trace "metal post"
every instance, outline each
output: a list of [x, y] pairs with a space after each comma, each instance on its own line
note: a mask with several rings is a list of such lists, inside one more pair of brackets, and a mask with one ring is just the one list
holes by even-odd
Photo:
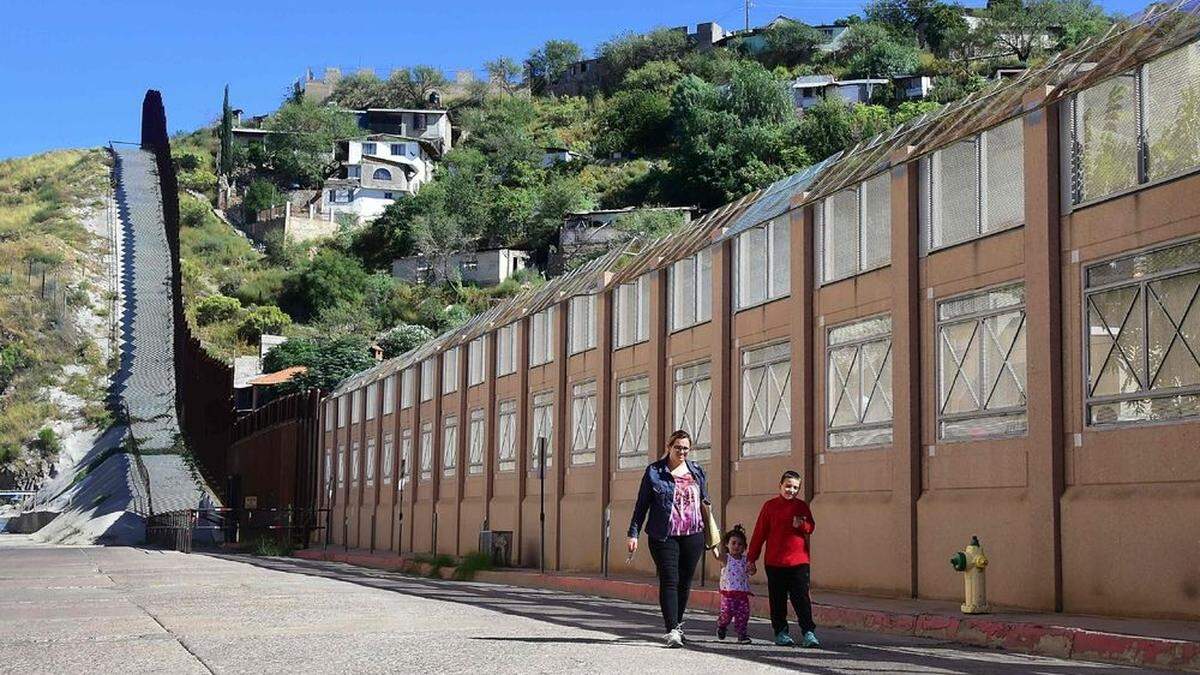
[[376, 532], [376, 514], [372, 511], [371, 520], [370, 550], [369, 552], [373, 554], [375, 550]]
[[610, 536], [611, 506], [606, 506], [604, 513], [604, 541], [602, 553], [602, 563], [603, 577], [607, 579], [609, 575], [609, 556]]
[[540, 553], [539, 557], [540, 565], [540, 570], [543, 575], [546, 571], [545, 522], [545, 491], [546, 457], [546, 439], [539, 436], [538, 441], [539, 469], [540, 497], [540, 510], [539, 514], [540, 524]]
[[400, 461], [399, 494], [399, 513], [397, 517], [398, 521], [397, 544], [397, 553], [402, 555], [403, 541], [402, 543], [403, 531], [403, 523], [404, 511], [403, 507], [404, 483], [406, 475], [406, 461], [402, 458]]
[[325, 527], [324, 550], [327, 551], [330, 542], [332, 522], [332, 508], [326, 508]]

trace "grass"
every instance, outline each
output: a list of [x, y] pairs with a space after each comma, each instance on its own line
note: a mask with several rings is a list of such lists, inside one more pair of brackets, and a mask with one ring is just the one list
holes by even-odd
[[291, 554], [293, 550], [291, 546], [274, 538], [263, 536], [255, 540], [251, 547], [251, 553], [256, 556], [273, 557], [286, 556]]

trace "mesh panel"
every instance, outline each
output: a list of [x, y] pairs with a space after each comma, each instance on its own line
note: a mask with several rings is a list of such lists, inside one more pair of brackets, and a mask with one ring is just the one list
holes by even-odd
[[831, 346], [876, 336], [889, 335], [891, 331], [891, 316], [880, 316], [854, 322], [829, 329], [828, 342]]
[[769, 228], [771, 240], [770, 298], [776, 298], [786, 296], [790, 291], [790, 221], [786, 219], [773, 221]]
[[1200, 395], [1188, 394], [1159, 398], [1145, 398], [1090, 405], [1089, 416], [1091, 424], [1109, 424], [1136, 421], [1164, 421], [1200, 415]]
[[979, 212], [978, 205], [979, 183], [976, 139], [961, 141], [935, 153], [932, 160], [931, 178], [932, 184], [932, 223], [931, 244], [934, 249], [957, 244], [977, 237], [979, 233]]
[[754, 228], [743, 233], [737, 240], [737, 272], [738, 306], [745, 307], [760, 303], [766, 299], [767, 267], [765, 260], [767, 253], [767, 235], [766, 228]]
[[862, 183], [862, 235], [860, 272], [887, 265], [890, 261], [891, 232], [890, 209], [890, 174], [885, 172]]
[[1079, 93], [1075, 101], [1076, 134], [1079, 156], [1077, 161], [1080, 181], [1080, 201], [1086, 201], [1106, 196], [1135, 186], [1138, 181], [1137, 160], [1136, 77], [1132, 73], [1115, 77]]
[[1145, 129], [1148, 154], [1148, 177], [1152, 180], [1168, 177], [1200, 166], [1200, 43], [1193, 43], [1148, 63], [1145, 71], [1146, 115]]
[[1024, 223], [1023, 137], [1022, 118], [1016, 118], [984, 133], [986, 185], [983, 195], [985, 206], [985, 215], [982, 232], [989, 233]]
[[946, 320], [992, 310], [997, 310], [1012, 306], [1016, 306], [1024, 303], [1024, 284], [1017, 284], [1012, 286], [994, 289], [980, 293], [951, 299], [940, 303], [938, 307], [939, 320]]
[[1087, 273], [1087, 281], [1089, 288], [1116, 282], [1135, 279], [1154, 274], [1193, 267], [1200, 259], [1200, 240], [1193, 240], [1179, 245], [1150, 252], [1144, 252], [1120, 258], [1090, 267]]
[[824, 210], [824, 281], [828, 282], [854, 275], [858, 268], [859, 240], [859, 220], [858, 195], [856, 190], [845, 190], [826, 199], [823, 206]]

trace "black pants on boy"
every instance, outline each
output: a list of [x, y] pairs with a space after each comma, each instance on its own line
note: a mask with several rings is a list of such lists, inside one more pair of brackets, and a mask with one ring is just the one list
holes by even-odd
[[787, 604], [789, 599], [796, 612], [801, 632], [815, 631], [815, 625], [812, 615], [812, 608], [809, 595], [810, 567], [809, 563], [790, 567], [765, 566], [765, 571], [767, 575], [770, 611], [772, 626], [775, 635], [788, 629]]
[[664, 541], [648, 540], [651, 555], [655, 563], [659, 582], [659, 601], [666, 630], [670, 631], [682, 624], [690, 592], [691, 584], [697, 564], [704, 552], [704, 532], [689, 535], [669, 537]]

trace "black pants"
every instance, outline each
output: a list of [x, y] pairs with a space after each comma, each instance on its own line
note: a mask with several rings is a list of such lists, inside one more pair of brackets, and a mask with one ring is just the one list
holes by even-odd
[[788, 629], [787, 614], [787, 603], [789, 599], [796, 612], [801, 633], [815, 630], [809, 593], [810, 573], [810, 564], [803, 564], [791, 567], [765, 566], [768, 583], [770, 612], [773, 631], [777, 634]]
[[659, 580], [659, 600], [666, 630], [671, 631], [682, 623], [688, 600], [693, 576], [697, 565], [704, 552], [704, 532], [689, 535], [668, 537], [665, 541], [648, 540], [651, 555], [655, 563]]

